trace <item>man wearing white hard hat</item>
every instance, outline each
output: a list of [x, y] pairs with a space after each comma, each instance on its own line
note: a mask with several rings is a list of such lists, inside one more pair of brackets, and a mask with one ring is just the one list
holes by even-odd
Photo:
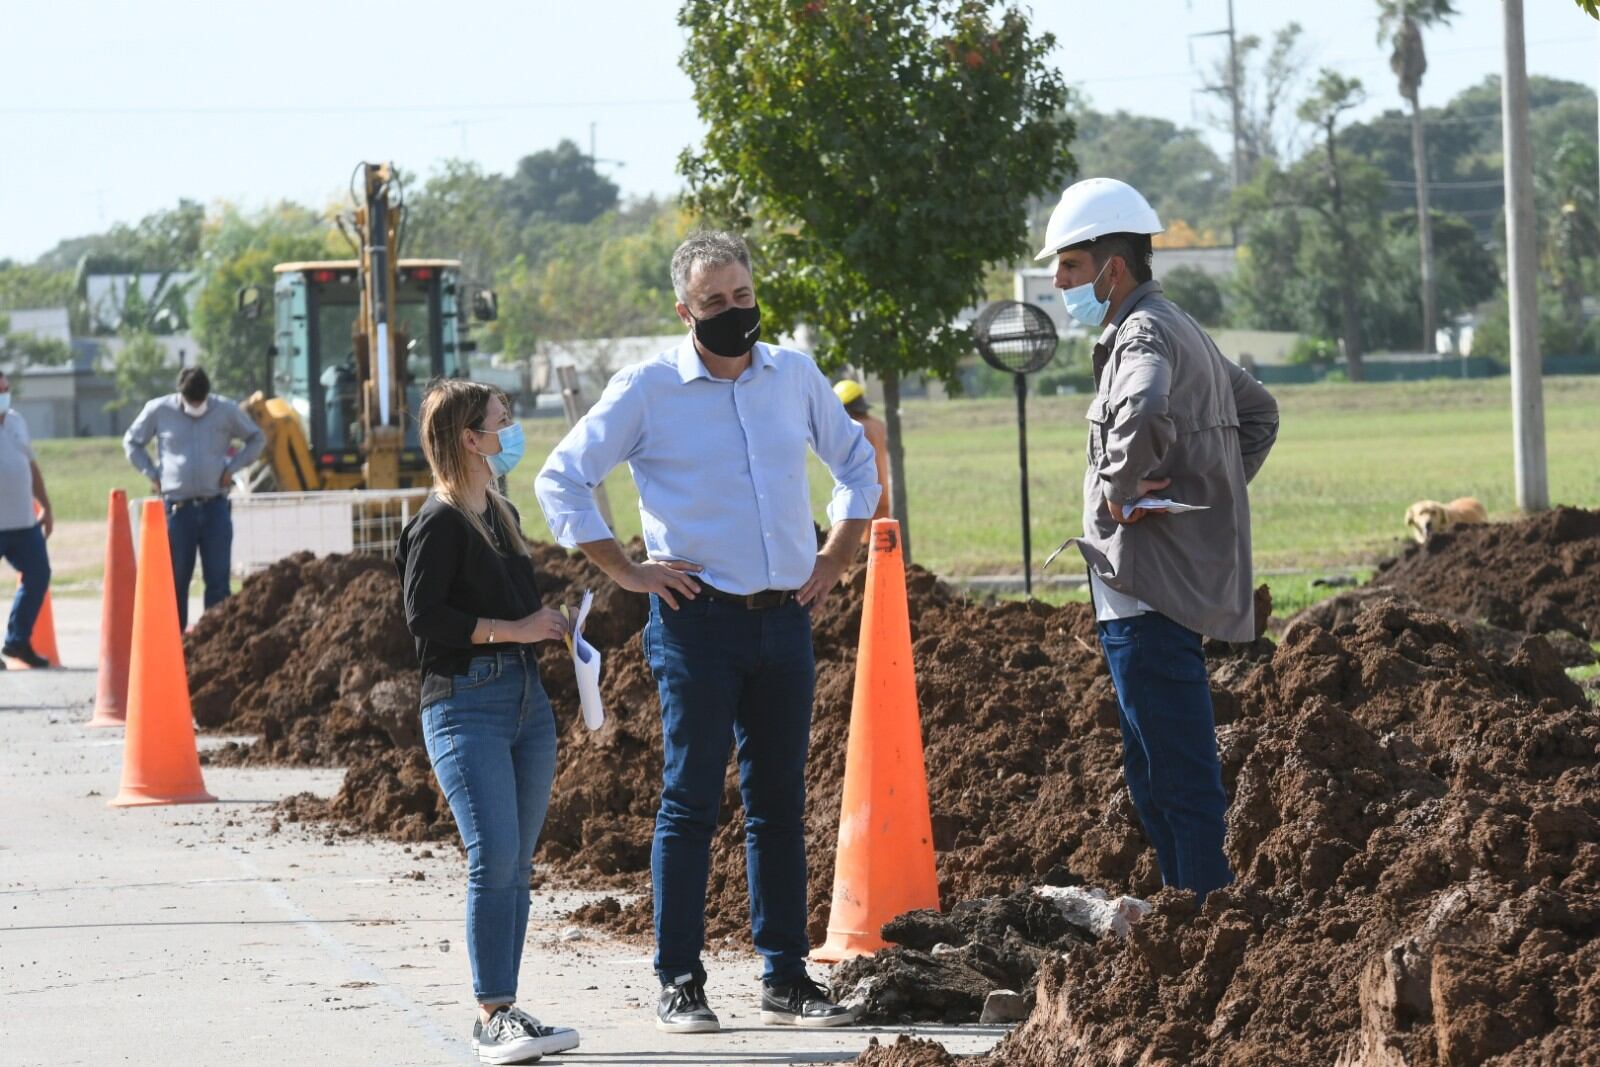
[[[1131, 799], [1154, 848], [1163, 883], [1205, 895], [1233, 880], [1223, 848], [1225, 806], [1202, 636], [1242, 643], [1255, 639], [1248, 482], [1259, 471], [1277, 436], [1277, 403], [1249, 374], [1225, 357], [1197, 322], [1167, 298], [1151, 272], [1151, 236], [1164, 228], [1139, 191], [1113, 178], [1091, 178], [1068, 187], [1051, 216], [1040, 259], [1056, 260], [1055, 284], [1071, 317], [1100, 333], [1092, 355], [1096, 394], [1088, 410], [1089, 435], [1083, 536], [1076, 541], [1087, 564], [1100, 641], [1119, 699], [1125, 774]], [[1154, 499], [1201, 507], [1181, 513], [1137, 502]]]

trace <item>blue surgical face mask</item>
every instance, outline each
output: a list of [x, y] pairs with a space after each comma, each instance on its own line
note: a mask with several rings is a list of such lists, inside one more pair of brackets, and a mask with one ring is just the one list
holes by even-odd
[[11, 403], [11, 395], [9, 391], [4, 393], [0, 393], [0, 416], [9, 411]]
[[[513, 423], [494, 432], [500, 443], [500, 451], [494, 454], [484, 456], [496, 477], [505, 477], [514, 469], [523, 457], [525, 449], [525, 437], [521, 423]], [[486, 434], [492, 431], [478, 431]]]
[[1103, 301], [1097, 297], [1095, 291], [1097, 284], [1111, 262], [1108, 258], [1093, 282], [1062, 290], [1061, 295], [1066, 311], [1073, 319], [1086, 326], [1098, 327], [1103, 324], [1110, 307], [1109, 297]]

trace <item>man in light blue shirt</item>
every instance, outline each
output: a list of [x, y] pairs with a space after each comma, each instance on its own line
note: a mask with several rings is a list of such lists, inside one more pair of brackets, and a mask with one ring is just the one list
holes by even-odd
[[[616, 374], [595, 406], [551, 453], [535, 483], [540, 506], [559, 543], [578, 548], [625, 589], [651, 594], [651, 612], [643, 640], [662, 704], [665, 778], [652, 849], [657, 973], [662, 985], [657, 1027], [668, 1032], [713, 1032], [720, 1024], [706, 1001], [701, 956], [709, 856], [730, 745], [736, 741], [746, 829], [754, 945], [765, 960], [761, 1012], [764, 1023], [828, 1027], [854, 1021], [804, 970], [808, 945], [804, 835], [804, 777], [815, 677], [809, 616], [851, 561], [880, 494], [873, 450], [809, 355], [762, 343], [748, 251], [733, 233], [695, 233], [677, 249], [671, 264], [678, 316], [691, 331], [679, 347]], [[615, 466], [627, 462], [637, 485], [648, 560], [629, 561], [594, 504], [593, 490]], [[807, 448], [824, 462], [835, 479], [827, 543], [818, 551], [807, 485]]]
[[[204, 582], [204, 605], [207, 610], [229, 595], [233, 528], [227, 491], [234, 473], [249, 466], [263, 450], [266, 438], [258, 425], [233, 401], [211, 395], [209, 379], [202, 367], [186, 367], [178, 377], [178, 392], [149, 401], [124, 435], [124, 450], [131, 464], [151, 481], [152, 487], [164, 499], [176, 590], [180, 627], [187, 627], [188, 593], [198, 553]], [[152, 438], [158, 443], [159, 468], [146, 450]]]

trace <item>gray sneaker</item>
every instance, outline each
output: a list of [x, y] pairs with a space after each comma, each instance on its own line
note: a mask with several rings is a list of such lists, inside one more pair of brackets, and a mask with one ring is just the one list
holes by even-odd
[[656, 1027], [662, 1032], [690, 1033], [715, 1032], [720, 1030], [720, 1022], [707, 1003], [703, 985], [691, 975], [682, 975], [662, 988], [658, 1005]]
[[481, 1062], [492, 1064], [516, 1064], [537, 1062], [542, 1056], [539, 1039], [509, 1007], [503, 1007], [495, 1011], [487, 1023], [480, 1018], [474, 1022], [473, 1045]]
[[579, 1033], [575, 1029], [567, 1027], [553, 1027], [544, 1025], [536, 1018], [512, 1005], [508, 1010], [510, 1014], [520, 1021], [525, 1031], [534, 1037], [539, 1043], [539, 1053], [544, 1054], [552, 1054], [571, 1050], [577, 1048], [580, 1042]]

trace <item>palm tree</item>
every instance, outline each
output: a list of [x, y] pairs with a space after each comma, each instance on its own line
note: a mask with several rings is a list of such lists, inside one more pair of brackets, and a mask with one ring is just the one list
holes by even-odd
[[1411, 105], [1413, 155], [1416, 180], [1417, 217], [1421, 262], [1421, 283], [1423, 304], [1422, 351], [1434, 353], [1437, 327], [1437, 287], [1434, 268], [1424, 132], [1419, 101], [1419, 87], [1427, 67], [1422, 34], [1423, 28], [1445, 24], [1457, 13], [1451, 0], [1377, 0], [1380, 12], [1378, 40], [1392, 44], [1390, 67], [1398, 79], [1400, 93]]

